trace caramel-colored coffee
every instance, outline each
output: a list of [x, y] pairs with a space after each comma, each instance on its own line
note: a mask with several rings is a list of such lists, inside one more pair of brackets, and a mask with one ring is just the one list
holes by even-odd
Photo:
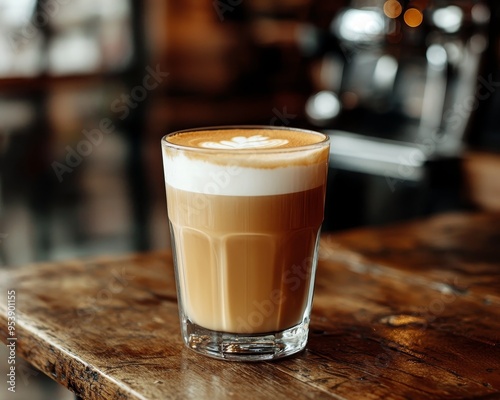
[[180, 296], [185, 310], [192, 322], [212, 330], [239, 333], [259, 333], [277, 331], [291, 327], [302, 321], [310, 291], [312, 261], [318, 233], [323, 217], [324, 186], [301, 192], [270, 196], [223, 196], [203, 195], [203, 200], [193, 194], [167, 186], [168, 210], [176, 245]]
[[[164, 154], [165, 174], [168, 210], [176, 259], [176, 269], [183, 326], [195, 326], [218, 332], [237, 334], [255, 334], [275, 332], [298, 326], [296, 337], [307, 331], [307, 322], [311, 302], [317, 241], [323, 215], [328, 157], [328, 142], [324, 135], [307, 131], [271, 128], [245, 128], [241, 129], [218, 129], [176, 133], [165, 138]], [[184, 339], [191, 346], [196, 346], [196, 340], [204, 340], [204, 334], [189, 336], [186, 328]], [[306, 344], [301, 338], [298, 343]]]

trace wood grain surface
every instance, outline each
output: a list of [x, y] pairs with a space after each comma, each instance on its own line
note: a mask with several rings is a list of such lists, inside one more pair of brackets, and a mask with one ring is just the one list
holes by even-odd
[[[481, 399], [500, 399], [500, 214], [454, 214], [381, 228], [360, 229], [343, 233], [323, 235], [309, 342], [306, 351], [278, 362], [236, 363], [215, 360], [198, 355], [183, 346], [180, 336], [171, 255], [167, 252], [30, 265], [14, 271], [3, 271], [0, 276], [1, 291], [16, 290], [17, 334], [17, 354], [84, 399]], [[0, 337], [7, 338], [5, 295], [0, 304]]]

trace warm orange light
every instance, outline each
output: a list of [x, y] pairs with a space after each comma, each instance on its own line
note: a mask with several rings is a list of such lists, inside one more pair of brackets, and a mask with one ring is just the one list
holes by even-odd
[[422, 23], [423, 19], [423, 15], [421, 11], [415, 8], [409, 8], [404, 14], [404, 20], [407, 25], [411, 27], [416, 27], [420, 25]]
[[402, 11], [402, 7], [398, 0], [387, 0], [384, 4], [383, 9], [386, 16], [390, 18], [396, 18], [400, 15]]

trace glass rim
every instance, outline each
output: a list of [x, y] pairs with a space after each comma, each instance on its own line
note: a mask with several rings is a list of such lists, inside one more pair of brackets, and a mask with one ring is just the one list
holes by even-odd
[[[161, 139], [161, 143], [166, 146], [180, 150], [207, 153], [245, 154], [258, 152], [260, 154], [285, 153], [309, 150], [316, 148], [323, 147], [329, 143], [330, 139], [328, 135], [324, 133], [308, 129], [302, 128], [283, 126], [261, 125], [220, 125], [218, 126], [210, 126], [200, 127], [178, 130], [165, 135]], [[296, 131], [323, 137], [321, 141], [314, 143], [292, 147], [281, 148], [279, 147], [271, 148], [222, 149], [205, 148], [186, 145], [169, 142], [167, 138], [183, 133], [216, 130], [232, 130], [230, 129], [251, 130], [273, 130]]]

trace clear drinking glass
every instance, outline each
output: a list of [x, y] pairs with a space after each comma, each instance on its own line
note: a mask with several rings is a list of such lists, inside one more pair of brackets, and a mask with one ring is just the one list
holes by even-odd
[[174, 260], [182, 336], [187, 346], [200, 353], [217, 358], [244, 361], [275, 359], [296, 353], [306, 346], [316, 266], [320, 227], [323, 220], [329, 149], [328, 137], [320, 133], [300, 129], [259, 126], [201, 128], [176, 132], [162, 138], [162, 147], [169, 219]]

